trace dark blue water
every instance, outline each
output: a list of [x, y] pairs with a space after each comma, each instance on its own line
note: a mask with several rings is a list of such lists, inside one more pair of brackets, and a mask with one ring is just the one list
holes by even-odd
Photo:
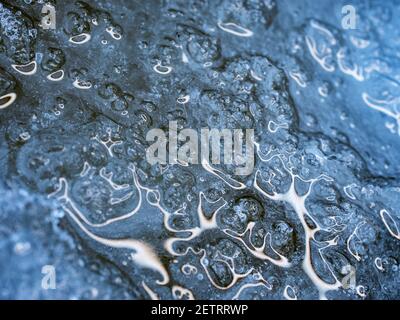
[[[347, 1], [281, 0], [89, 1], [52, 1], [54, 30], [43, 25], [43, 5], [38, 1], [0, 1], [0, 299], [307, 299], [398, 299], [400, 295], [400, 164], [399, 25], [400, 1], [351, 1], [356, 16], [350, 29], [343, 23], [350, 13], [341, 11]], [[179, 128], [254, 129], [256, 151], [254, 171], [246, 176], [235, 176], [235, 165], [148, 164], [146, 134], [152, 129], [168, 130], [169, 121], [176, 121]]]

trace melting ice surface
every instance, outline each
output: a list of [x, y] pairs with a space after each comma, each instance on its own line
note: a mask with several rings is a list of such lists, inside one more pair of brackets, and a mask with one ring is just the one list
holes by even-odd
[[[205, 1], [185, 0], [131, 2], [130, 0], [59, 3], [52, 1], [62, 19], [54, 31], [39, 28], [41, 4], [3, 1], [0, 5], [1, 52], [0, 59], [0, 241], [0, 298], [13, 299], [335, 299], [400, 299], [400, 159], [399, 22], [400, 6], [398, 1], [352, 1], [357, 13], [356, 30], [342, 29], [342, 1], [236, 0]], [[233, 165], [216, 165], [203, 158], [200, 164], [150, 165], [145, 161], [146, 133], [153, 128], [168, 128], [168, 121], [177, 121], [179, 128], [254, 129], [255, 169], [250, 176], [236, 176]], [[53, 266], [56, 273], [56, 290], [43, 290], [46, 266]]]

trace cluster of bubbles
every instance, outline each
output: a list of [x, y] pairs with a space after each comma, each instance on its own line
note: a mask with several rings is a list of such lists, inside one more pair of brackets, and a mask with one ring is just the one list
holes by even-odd
[[[273, 1], [249, 0], [225, 1], [176, 1], [162, 3], [150, 1], [138, 6], [127, 1], [95, 1], [94, 6], [82, 1], [53, 4], [62, 23], [53, 31], [39, 29], [41, 3], [22, 1], [16, 5], [0, 4], [1, 44], [4, 53], [0, 58], [0, 133], [5, 139], [0, 145], [0, 184], [7, 196], [2, 201], [0, 216], [6, 227], [2, 237], [23, 237], [17, 251], [29, 251], [25, 241], [43, 246], [43, 254], [32, 253], [30, 269], [64, 255], [65, 280], [75, 267], [86, 271], [75, 280], [76, 288], [92, 288], [86, 294], [72, 286], [58, 294], [80, 298], [217, 298], [230, 299], [389, 298], [398, 297], [399, 275], [399, 207], [395, 200], [400, 191], [397, 178], [374, 175], [363, 157], [344, 134], [303, 129], [301, 119], [315, 128], [316, 116], [302, 113], [293, 97], [292, 87], [302, 90], [317, 83], [319, 95], [326, 98], [341, 85], [320, 80], [310, 71], [320, 68], [331, 75], [338, 70], [360, 82], [367, 81], [379, 67], [380, 74], [392, 74], [389, 63], [357, 64], [341, 32], [317, 20], [303, 21], [298, 30], [283, 38], [277, 14], [285, 9]], [[233, 165], [151, 165], [144, 159], [147, 147], [146, 134], [152, 128], [168, 129], [168, 121], [177, 121], [178, 128], [255, 129], [255, 171], [247, 176], [235, 177]], [[55, 201], [61, 211], [43, 210], [34, 195], [21, 194], [21, 188]], [[340, 281], [348, 275], [348, 266], [356, 268], [357, 286], [345, 289]], [[273, 33], [281, 37], [280, 44], [256, 47], [262, 37]], [[366, 49], [369, 43], [364, 34], [350, 39], [358, 49]], [[390, 100], [363, 95], [367, 104], [396, 104]], [[16, 210], [17, 218], [8, 223], [14, 203], [30, 207]], [[93, 289], [90, 285], [99, 274], [105, 284]], [[16, 273], [8, 278], [30, 286], [29, 280], [20, 280]], [[18, 297], [18, 290], [0, 293], [5, 297]], [[94, 273], [92, 253], [101, 257]], [[78, 265], [74, 262], [74, 255], [85, 261]], [[38, 289], [32, 297], [43, 297]], [[7, 249], [15, 244], [7, 240]]]

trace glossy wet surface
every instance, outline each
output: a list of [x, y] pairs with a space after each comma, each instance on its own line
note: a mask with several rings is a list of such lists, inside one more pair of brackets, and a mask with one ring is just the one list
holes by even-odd
[[[56, 29], [40, 28], [42, 3], [22, 0], [0, 3], [1, 52], [0, 59], [0, 298], [65, 299], [392, 299], [400, 298], [400, 193], [399, 20], [399, 1], [354, 1], [358, 17], [356, 30], [344, 30], [341, 23], [343, 1], [208, 0], [156, 1], [51, 1], [56, 11]], [[145, 159], [147, 132], [153, 128], [167, 129], [170, 121], [177, 121], [179, 128], [254, 129], [256, 158], [252, 175], [236, 177], [233, 165], [150, 165]], [[54, 266], [57, 289], [43, 290], [43, 266]]]

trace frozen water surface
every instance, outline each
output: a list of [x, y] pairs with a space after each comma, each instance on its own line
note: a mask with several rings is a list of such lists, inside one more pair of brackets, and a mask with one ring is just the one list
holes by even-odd
[[[0, 271], [0, 298], [7, 299], [338, 299], [399, 299], [400, 289], [400, 55], [400, 1], [352, 1], [357, 15], [355, 29], [344, 29], [342, 23], [344, 1], [235, 0], [109, 1], [49, 1], [55, 10], [55, 29], [45, 28], [42, 18], [43, 1], [0, 1]], [[150, 165], [146, 160], [146, 133], [153, 128], [167, 129], [170, 121], [177, 121], [178, 128], [255, 129], [255, 166], [251, 175], [236, 177], [234, 165]]]

